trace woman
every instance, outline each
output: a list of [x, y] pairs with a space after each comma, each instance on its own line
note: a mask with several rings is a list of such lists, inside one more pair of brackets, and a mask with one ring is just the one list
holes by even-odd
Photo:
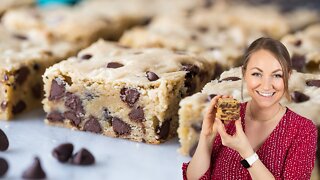
[[311, 120], [305, 118], [297, 114], [279, 103], [283, 96], [290, 99], [288, 88], [288, 82], [291, 72], [291, 62], [289, 54], [285, 47], [281, 42], [268, 38], [259, 38], [250, 45], [245, 54], [242, 69], [243, 79], [246, 83], [248, 92], [252, 100], [245, 103], [241, 103], [240, 112], [240, 118], [233, 123], [225, 125], [219, 119], [215, 118], [216, 109], [215, 106], [218, 99], [228, 97], [219, 95], [212, 99], [208, 110], [205, 115], [203, 122], [198, 145], [192, 160], [187, 164], [183, 164], [183, 173], [184, 179], [266, 179], [310, 179], [311, 173], [314, 166], [316, 149], [317, 133], [316, 127]]

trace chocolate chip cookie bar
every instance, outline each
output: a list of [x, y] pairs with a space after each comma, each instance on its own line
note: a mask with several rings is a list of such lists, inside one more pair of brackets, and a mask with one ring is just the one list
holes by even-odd
[[[181, 145], [179, 152], [184, 155], [188, 155], [192, 156], [197, 146], [198, 141], [202, 125], [203, 116], [212, 98], [217, 95], [230, 95], [239, 101], [245, 102], [251, 99], [247, 92], [246, 85], [244, 82], [243, 87], [243, 101], [241, 95], [241, 91], [242, 77], [241, 68], [234, 68], [222, 73], [219, 80], [212, 81], [205, 86], [201, 92], [185, 98], [180, 101], [178, 137]], [[319, 115], [320, 109], [320, 75], [300, 73], [295, 71], [293, 71], [289, 80], [289, 90], [292, 100], [293, 101], [289, 101], [285, 98], [281, 99], [281, 104], [288, 107], [297, 113], [311, 120], [320, 127], [320, 119]]]
[[43, 83], [41, 77], [45, 69], [55, 63], [72, 55], [80, 49], [76, 44], [71, 44], [67, 42], [53, 40], [49, 42], [44, 40], [42, 32], [31, 32], [27, 34], [18, 34], [7, 31], [3, 26], [0, 26], [0, 120], [7, 120], [24, 111], [32, 109], [41, 105], [41, 99], [43, 95], [42, 91]]
[[217, 109], [216, 118], [218, 118], [223, 121], [229, 121], [236, 120], [240, 118], [240, 103], [236, 99], [230, 98], [220, 98], [217, 103]]
[[213, 67], [204, 59], [191, 54], [183, 54], [164, 49], [132, 49], [108, 42], [100, 40], [88, 48], [80, 52], [77, 57], [70, 58], [47, 69], [43, 77], [45, 93], [45, 98], [43, 101], [44, 109], [47, 114], [45, 122], [51, 125], [66, 127], [83, 131], [88, 131], [108, 136], [124, 138], [136, 141], [158, 144], [175, 135], [178, 125], [178, 105], [181, 98], [199, 91], [211, 79]]

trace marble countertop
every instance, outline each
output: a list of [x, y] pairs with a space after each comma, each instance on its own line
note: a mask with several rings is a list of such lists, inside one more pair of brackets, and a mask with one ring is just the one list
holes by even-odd
[[[151, 145], [142, 143], [132, 142], [127, 140], [112, 138], [104, 136], [62, 128], [49, 126], [43, 123], [43, 119], [45, 115], [41, 109], [22, 115], [13, 121], [0, 121], [0, 127], [7, 135], [10, 143], [8, 151], [0, 152], [0, 157], [4, 157], [9, 162], [9, 170], [3, 178], [8, 179], [20, 179], [24, 170], [31, 165], [35, 156], [40, 158], [42, 167], [46, 173], [48, 179], [70, 179], [111, 180], [134, 179], [145, 180], [182, 179], [182, 174], [181, 167], [182, 163], [190, 160], [190, 158], [181, 155], [176, 151], [179, 147], [178, 139], [176, 138], [159, 145]], [[51, 153], [53, 149], [60, 144], [70, 142], [74, 145], [74, 153], [83, 147], [89, 150], [94, 156], [96, 161], [94, 165], [90, 166], [77, 166], [69, 164], [63, 164], [59, 162], [53, 157]]]

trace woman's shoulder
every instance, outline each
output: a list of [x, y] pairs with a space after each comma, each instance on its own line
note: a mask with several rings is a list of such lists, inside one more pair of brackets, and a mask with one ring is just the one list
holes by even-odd
[[304, 131], [317, 131], [316, 125], [315, 125], [313, 121], [305, 117], [298, 114], [289, 108], [287, 106], [287, 111], [284, 116], [284, 118], [287, 122], [286, 124], [289, 126], [294, 127], [292, 128], [298, 129]]

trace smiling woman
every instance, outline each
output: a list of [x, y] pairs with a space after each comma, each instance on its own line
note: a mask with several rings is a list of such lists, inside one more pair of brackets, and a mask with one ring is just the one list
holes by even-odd
[[216, 116], [216, 106], [218, 99], [229, 97], [219, 95], [215, 96], [211, 101], [208, 109], [204, 117], [198, 145], [193, 157], [189, 163], [183, 164], [183, 173], [184, 179], [297, 179], [310, 179], [311, 173], [314, 166], [316, 150], [317, 130], [312, 121], [297, 114], [290, 109], [279, 103], [283, 96], [290, 100], [288, 88], [288, 80], [290, 76], [292, 67], [289, 53], [286, 48], [281, 42], [268, 38], [259, 38], [251, 44], [244, 55], [242, 69], [243, 81], [251, 98], [249, 102], [241, 103], [240, 108], [240, 118], [233, 123], [225, 125]]

